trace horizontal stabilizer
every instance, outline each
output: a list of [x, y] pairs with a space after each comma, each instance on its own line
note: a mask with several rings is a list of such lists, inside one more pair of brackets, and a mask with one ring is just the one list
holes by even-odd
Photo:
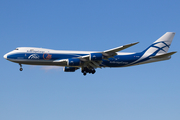
[[149, 57], [152, 58], [162, 58], [170, 56], [176, 53], [177, 52], [169, 52], [171, 53], [167, 53], [160, 55]]

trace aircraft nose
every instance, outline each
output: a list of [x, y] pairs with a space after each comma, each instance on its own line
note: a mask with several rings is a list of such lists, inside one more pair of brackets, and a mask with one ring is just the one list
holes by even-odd
[[3, 57], [6, 59], [7, 59], [7, 55], [6, 53]]

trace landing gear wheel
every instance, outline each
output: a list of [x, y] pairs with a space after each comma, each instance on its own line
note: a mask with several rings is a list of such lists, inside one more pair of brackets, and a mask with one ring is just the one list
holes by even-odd
[[20, 71], [24, 70], [23, 69], [21, 63], [19, 63], [20, 67]]
[[83, 74], [85, 77], [87, 73], [85, 72]]
[[92, 70], [92, 74], [93, 74], [97, 71], [94, 70]]

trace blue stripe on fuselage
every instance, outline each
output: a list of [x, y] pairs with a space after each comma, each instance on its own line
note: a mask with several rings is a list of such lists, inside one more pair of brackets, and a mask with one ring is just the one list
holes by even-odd
[[[48, 56], [47, 55], [43, 53], [16, 53], [14, 54], [9, 55], [8, 54], [7, 59], [20, 60], [29, 60], [27, 61], [32, 60], [32, 61], [35, 60], [48, 60], [46, 61], [51, 60], [49, 61], [56, 60], [72, 58], [76, 58], [76, 57], [88, 55], [89, 54], [56, 54], [46, 53], [52, 56], [51, 57], [50, 59], [46, 59], [44, 58]], [[139, 53], [136, 53], [128, 55], [117, 55], [113, 57], [115, 58], [109, 58], [109, 60], [103, 60], [102, 64], [99, 66], [114, 67], [121, 67], [126, 66], [131, 63], [139, 59], [143, 54], [143, 52]]]

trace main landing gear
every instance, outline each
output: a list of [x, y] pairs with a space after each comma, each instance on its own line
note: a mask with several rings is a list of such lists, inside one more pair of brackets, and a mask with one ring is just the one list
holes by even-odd
[[82, 72], [85, 77], [87, 73], [91, 74], [90, 73], [94, 74], [96, 72], [94, 68], [92, 69], [90, 69], [86, 67], [83, 69], [82, 68]]
[[23, 69], [21, 64], [19, 62], [20, 68], [19, 70], [22, 71]]

